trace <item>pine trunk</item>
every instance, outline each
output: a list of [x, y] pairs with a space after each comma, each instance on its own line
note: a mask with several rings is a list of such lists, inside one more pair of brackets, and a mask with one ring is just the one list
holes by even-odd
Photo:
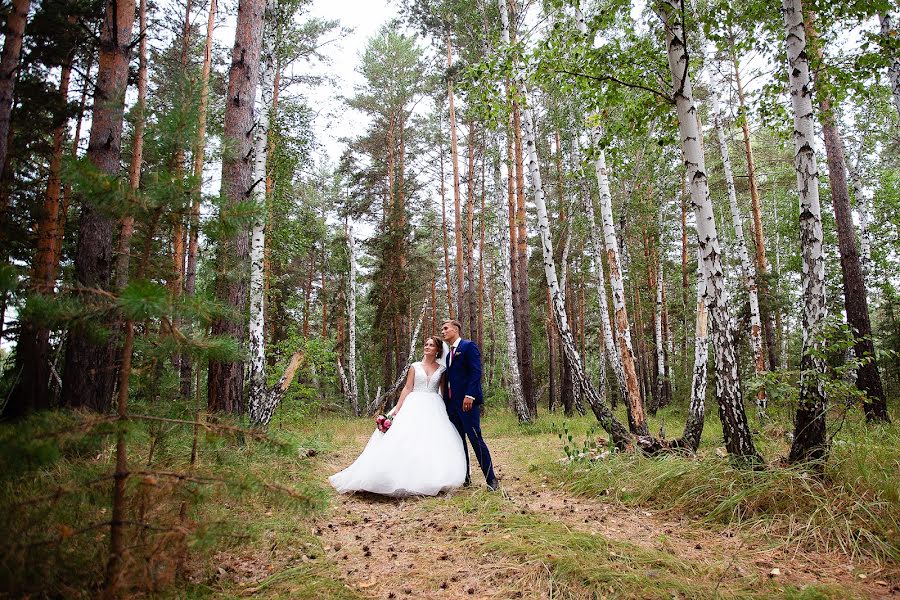
[[[50, 330], [23, 313], [19, 325], [20, 329], [15, 355], [15, 371], [17, 378], [8, 400], [2, 410], [3, 417], [12, 419], [21, 417], [34, 411], [50, 408], [50, 397], [48, 384], [50, 376]], [[52, 297], [55, 292], [55, 285], [58, 268], [54, 250], [64, 232], [60, 227], [61, 176], [64, 138], [68, 127], [68, 119], [63, 119], [53, 134], [53, 148], [50, 160], [48, 182], [43, 204], [36, 226], [37, 245], [32, 265], [29, 293]], [[66, 106], [72, 68], [70, 62], [62, 66], [59, 90], [59, 106]]]
[[705, 421], [705, 403], [707, 388], [708, 338], [708, 312], [706, 302], [706, 281], [702, 266], [702, 259], [698, 250], [697, 289], [697, 307], [695, 329], [695, 354], [691, 387], [689, 411], [682, 437], [678, 445], [682, 446], [696, 452], [699, 446]]
[[[744, 91], [740, 75], [739, 63], [736, 56], [733, 56], [733, 62], [745, 154], [747, 165], [747, 176], [751, 202], [752, 225], [756, 254], [756, 272], [761, 281], [757, 281], [759, 288], [758, 296], [763, 295], [765, 307], [772, 305], [766, 276], [768, 272], [768, 264], [766, 254], [765, 239], [761, 211], [761, 203], [756, 174], [755, 161], [751, 141]], [[777, 369], [778, 361], [776, 349], [777, 347], [771, 315], [761, 309], [760, 316], [768, 354], [769, 369]]]
[[728, 297], [721, 257], [721, 252], [710, 198], [702, 144], [702, 135], [696, 113], [688, 67], [688, 60], [681, 17], [682, 13], [674, 0], [663, 0], [657, 3], [656, 8], [665, 25], [668, 60], [673, 82], [674, 97], [684, 158], [695, 216], [695, 224], [706, 285], [704, 302], [712, 318], [713, 332], [713, 346], [716, 358], [716, 392], [726, 448], [735, 457], [753, 462], [762, 461], [755, 448], [744, 409], [738, 371], [736, 351], [728, 308]]
[[[184, 290], [186, 295], [192, 296], [195, 292], [199, 255], [200, 210], [201, 204], [208, 107], [209, 103], [209, 84], [211, 68], [213, 36], [217, 11], [217, 0], [210, 0], [200, 84], [197, 138], [194, 145], [192, 173], [197, 185], [192, 193]], [[181, 393], [183, 398], [192, 398], [191, 387], [194, 379], [192, 375], [193, 367], [190, 356], [186, 354], [182, 357], [181, 368]]]
[[[462, 323], [464, 328], [468, 327], [464, 298], [465, 290], [463, 266], [464, 266], [463, 253], [461, 203], [459, 164], [456, 123], [454, 92], [452, 79], [448, 79], [449, 125], [451, 140], [451, 159], [453, 170], [453, 181], [455, 220], [454, 224], [455, 232], [457, 286], [456, 301], [457, 319]], [[449, 72], [452, 66], [452, 52], [451, 39], [448, 32], [447, 39], [447, 67]]]
[[467, 325], [469, 332], [469, 338], [478, 342], [476, 308], [475, 304], [474, 233], [475, 189], [475, 128], [474, 121], [470, 121], [469, 127], [467, 194], [466, 229], [466, 288], [467, 313], [469, 317]]
[[[0, 54], [0, 165], [6, 165], [12, 111], [14, 99], [14, 90], [18, 72], [25, 27], [32, 0], [12, 0], [5, 27], [3, 48]], [[3, 217], [5, 218], [5, 207], [3, 207]]]
[[823, 378], [826, 364], [817, 355], [823, 343], [820, 337], [825, 313], [825, 266], [823, 250], [823, 231], [819, 198], [818, 168], [814, 148], [814, 118], [809, 61], [801, 0], [783, 0], [789, 82], [794, 121], [795, 165], [800, 206], [800, 225], [802, 264], [801, 284], [803, 309], [802, 314], [802, 335], [803, 339], [799, 401], [795, 422], [794, 437], [789, 456], [791, 462], [823, 460], [826, 456], [826, 400]]
[[[224, 155], [222, 171], [222, 193], [226, 203], [224, 210], [232, 209], [249, 197], [253, 188], [252, 173], [253, 114], [259, 72], [265, 5], [264, 0], [239, 0], [234, 47], [229, 73], [224, 125], [224, 143], [232, 150]], [[221, 241], [217, 258], [219, 264], [215, 287], [217, 299], [233, 310], [235, 317], [220, 317], [213, 323], [212, 334], [232, 336], [242, 346], [247, 326], [240, 316], [245, 314], [247, 284], [245, 272], [249, 251], [248, 231], [242, 228], [233, 237]], [[208, 406], [210, 410], [243, 413], [243, 362], [212, 360], [209, 365], [208, 384]]]
[[452, 292], [451, 272], [449, 254], [449, 249], [448, 228], [446, 214], [446, 202], [444, 170], [444, 145], [441, 143], [440, 158], [440, 187], [442, 210], [443, 253], [444, 255], [444, 268], [447, 296], [447, 313], [450, 319], [455, 319], [455, 313]]
[[[99, 171], [112, 176], [118, 174], [121, 149], [121, 138], [124, 116], [124, 104], [135, 9], [135, 0], [108, 1], [106, 6], [104, 23], [101, 30], [99, 68], [95, 88], [91, 129], [87, 157]], [[62, 396], [62, 405], [70, 407], [87, 407], [103, 412], [108, 411], [115, 386], [117, 355], [117, 339], [113, 334], [102, 342], [83, 329], [73, 327], [68, 335]], [[88, 197], [82, 197], [78, 239], [74, 263], [76, 288], [110, 290], [112, 286], [114, 218], [104, 210], [94, 205]], [[97, 300], [90, 292], [85, 298], [89, 304]]]

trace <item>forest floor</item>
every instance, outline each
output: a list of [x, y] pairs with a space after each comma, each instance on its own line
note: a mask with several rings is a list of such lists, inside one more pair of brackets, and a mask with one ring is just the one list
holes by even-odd
[[[650, 508], [624, 505], [610, 496], [578, 496], [552, 474], [563, 453], [559, 436], [552, 431], [524, 436], [486, 419], [484, 430], [502, 481], [502, 492], [490, 492], [473, 472], [474, 486], [433, 498], [389, 499], [372, 495], [335, 495], [329, 509], [313, 520], [313, 531], [333, 568], [329, 572], [343, 583], [347, 594], [373, 598], [743, 598], [900, 598], [900, 578], [895, 564], [848, 558], [844, 553], [818, 551], [774, 542], [764, 533], [697, 522], [683, 515], [657, 514]], [[370, 429], [366, 421], [346, 421], [333, 432], [333, 450], [315, 458], [314, 471], [322, 480], [352, 462], [368, 440]]]

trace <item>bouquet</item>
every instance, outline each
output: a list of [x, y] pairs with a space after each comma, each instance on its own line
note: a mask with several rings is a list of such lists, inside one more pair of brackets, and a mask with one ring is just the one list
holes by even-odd
[[393, 416], [389, 414], [385, 415], [381, 414], [376, 419], [376, 428], [383, 433], [386, 433], [392, 424], [393, 420]]

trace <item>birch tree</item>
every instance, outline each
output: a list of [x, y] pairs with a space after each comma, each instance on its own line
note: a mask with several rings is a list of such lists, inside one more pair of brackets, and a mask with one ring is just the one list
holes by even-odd
[[347, 393], [349, 397], [351, 407], [355, 416], [360, 416], [360, 410], [358, 398], [357, 379], [356, 344], [356, 244], [352, 222], [348, 222], [346, 230], [349, 262], [349, 269], [347, 298], [348, 304], [348, 321], [349, 343], [348, 355], [349, 381]]
[[[750, 314], [750, 333], [751, 349], [754, 359], [755, 371], [758, 376], [766, 372], [766, 367], [762, 336], [762, 328], [755, 268], [751, 263], [744, 237], [742, 217], [739, 210], [733, 172], [719, 104], [718, 94], [714, 90], [712, 94], [713, 112], [713, 119], [723, 163], [723, 168], [729, 200], [732, 222], [735, 233], [737, 247], [743, 273], [744, 285], [749, 296]], [[756, 396], [757, 413], [760, 420], [765, 416], [767, 405], [766, 391], [761, 387]]]
[[500, 274], [502, 289], [504, 314], [507, 324], [507, 339], [506, 346], [508, 387], [512, 396], [512, 405], [520, 422], [528, 422], [532, 419], [523, 394], [521, 379], [518, 366], [516, 331], [513, 323], [515, 319], [512, 296], [512, 277], [509, 258], [509, 232], [507, 218], [511, 218], [507, 200], [507, 191], [502, 184], [499, 154], [501, 150], [498, 145], [498, 157], [495, 166], [495, 186], [498, 200], [497, 207], [499, 218], [499, 230], [500, 234], [499, 249]]
[[823, 233], [819, 195], [818, 167], [814, 149], [813, 105], [807, 42], [801, 0], [783, 0], [783, 15], [786, 34], [785, 41], [788, 60], [788, 73], [794, 125], [795, 167], [800, 206], [800, 223], [802, 266], [801, 282], [802, 304], [802, 346], [799, 403], [794, 425], [794, 437], [789, 456], [791, 462], [823, 460], [826, 456], [825, 425], [826, 400], [823, 378], [825, 367], [821, 354], [822, 341], [819, 337], [825, 315], [825, 266], [823, 246]]
[[716, 358], [716, 390], [726, 447], [733, 456], [752, 461], [761, 461], [754, 445], [744, 409], [737, 365], [736, 351], [728, 308], [728, 295], [725, 283], [719, 242], [710, 197], [703, 150], [701, 143], [702, 138], [693, 97], [681, 10], [674, 0], [663, 0], [656, 3], [655, 8], [665, 27], [665, 36], [669, 66], [673, 82], [672, 86], [685, 165], [687, 172], [702, 264], [701, 268], [705, 278], [705, 303], [712, 318], [713, 332], [713, 345]]
[[[615, 417], [586, 376], [581, 358], [578, 353], [567, 319], [562, 295], [557, 277], [547, 210], [538, 160], [532, 111], [527, 103], [528, 91], [521, 73], [516, 70], [515, 75], [517, 90], [523, 100], [523, 121], [530, 176], [532, 185], [533, 199], [536, 207], [545, 275], [553, 303], [556, 322], [564, 350], [572, 368], [573, 376], [585, 395], [596, 417], [618, 447], [624, 448], [633, 444], [628, 430]], [[509, 31], [509, 18], [505, 0], [498, 0], [503, 30], [502, 40], [507, 48], [510, 40]]]
[[272, 25], [277, 7], [276, 0], [268, 0], [265, 19], [270, 25], [264, 26], [261, 56], [260, 87], [257, 99], [258, 113], [254, 150], [255, 154], [252, 195], [256, 210], [251, 231], [249, 305], [250, 309], [249, 336], [250, 358], [249, 385], [249, 413], [251, 421], [258, 424], [266, 386], [265, 337], [265, 294], [264, 273], [266, 218], [266, 167], [269, 144], [270, 110], [275, 81], [275, 37]]

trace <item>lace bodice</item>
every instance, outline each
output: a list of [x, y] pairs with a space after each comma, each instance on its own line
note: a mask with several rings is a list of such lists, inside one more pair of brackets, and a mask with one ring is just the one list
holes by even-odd
[[435, 371], [429, 377], [421, 362], [413, 362], [414, 374], [414, 386], [413, 391], [418, 392], [426, 392], [437, 393], [441, 373], [445, 370], [445, 366], [439, 365]]

